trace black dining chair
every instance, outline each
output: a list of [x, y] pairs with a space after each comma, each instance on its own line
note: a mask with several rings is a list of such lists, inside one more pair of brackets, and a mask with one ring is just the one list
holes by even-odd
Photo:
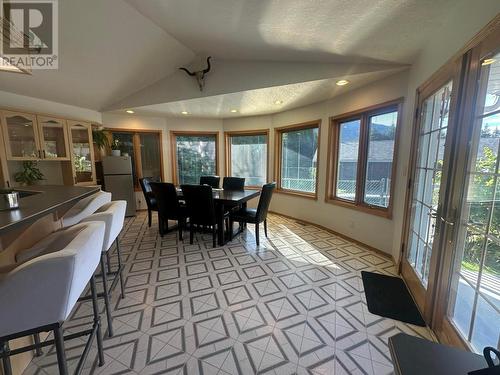
[[168, 231], [168, 220], [176, 220], [178, 223], [179, 240], [183, 240], [183, 229], [186, 225], [187, 211], [186, 207], [179, 202], [175, 185], [171, 183], [151, 182], [150, 185], [157, 202], [158, 208], [158, 220], [160, 237], [164, 235], [165, 231]]
[[140, 178], [139, 181], [141, 188], [143, 192], [147, 207], [148, 211], [148, 226], [151, 227], [152, 217], [152, 211], [158, 211], [157, 201], [152, 191], [150, 184], [152, 182], [159, 182], [159, 179], [146, 177], [144, 178]]
[[273, 192], [276, 187], [276, 183], [273, 182], [263, 185], [261, 192], [257, 209], [253, 209], [244, 207], [237, 211], [230, 213], [229, 220], [229, 226], [232, 240], [233, 235], [232, 230], [234, 222], [247, 223], [255, 224], [255, 234], [257, 247], [259, 244], [259, 224], [263, 222], [264, 224], [264, 233], [267, 238], [267, 215]]
[[224, 177], [223, 180], [223, 189], [226, 190], [244, 190], [245, 184], [245, 178], [235, 177]]
[[208, 185], [213, 188], [216, 189], [218, 189], [220, 185], [220, 177], [218, 176], [201, 176], [200, 179], [200, 185]]
[[181, 185], [184, 200], [185, 200], [187, 208], [187, 215], [189, 218], [190, 244], [193, 244], [193, 239], [195, 226], [208, 227], [212, 227], [213, 247], [217, 247], [217, 221], [212, 187], [207, 185]]

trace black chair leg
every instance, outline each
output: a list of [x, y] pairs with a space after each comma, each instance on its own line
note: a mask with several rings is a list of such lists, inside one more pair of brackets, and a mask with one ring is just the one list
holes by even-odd
[[58, 325], [54, 330], [54, 336], [56, 348], [57, 357], [59, 372], [60, 375], [67, 375], [68, 373], [66, 358], [65, 352], [64, 343], [63, 331], [61, 325]]
[[152, 210], [150, 209], [148, 209], [148, 227], [151, 227], [152, 221]]
[[[39, 333], [35, 333], [33, 336], [34, 342], [37, 345], [41, 344], [40, 343], [40, 337]], [[38, 346], [35, 350], [35, 356], [39, 357], [44, 354], [43, 353], [42, 349], [39, 347]]]
[[159, 232], [161, 237], [163, 237], [164, 233], [163, 228], [163, 224], [160, 214], [158, 214], [158, 226]]
[[233, 231], [234, 221], [230, 219], [229, 220], [229, 235], [230, 241], [233, 241], [233, 237], [234, 237]]
[[212, 227], [213, 246], [213, 248], [217, 247], [217, 232], [216, 227], [214, 224]]
[[[2, 359], [3, 367], [3, 371], [4, 375], [12, 375], [12, 369], [10, 359], [9, 357], [5, 357], [3, 358]], [[9, 352], [9, 347], [8, 342], [2, 342], [4, 343], [0, 343], [0, 351], [6, 353], [4, 352]]]
[[183, 221], [182, 219], [178, 219], [178, 229], [179, 237], [179, 241], [182, 241], [183, 239]]
[[265, 219], [264, 222], [264, 231], [266, 239], [268, 237], [267, 226], [267, 219]]
[[190, 224], [190, 244], [193, 244], [194, 230], [194, 226], [191, 222]]
[[259, 246], [259, 225], [257, 222], [255, 225], [255, 233], [256, 241], [256, 245]]
[[90, 281], [93, 309], [94, 323], [98, 325], [96, 335], [97, 341], [99, 365], [100, 367], [104, 365], [103, 343], [102, 338], [100, 317], [98, 309], [97, 294], [96, 287], [95, 278], [93, 275]]
[[123, 268], [121, 255], [121, 251], [119, 243], [119, 237], [115, 238], [117, 252], [119, 272], [119, 276], [121, 291], [121, 298], [124, 299], [125, 297], [125, 293], [123, 275]]
[[103, 295], [104, 299], [108, 325], [108, 333], [109, 337], [113, 337], [113, 332], [112, 321], [111, 310], [109, 298], [109, 291], [108, 287], [106, 270], [105, 263], [105, 256], [106, 255], [102, 254], [101, 259], [101, 268], [103, 284]]

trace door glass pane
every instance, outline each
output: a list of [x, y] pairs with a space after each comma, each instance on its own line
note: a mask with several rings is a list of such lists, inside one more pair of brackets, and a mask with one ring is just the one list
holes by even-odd
[[135, 161], [136, 156], [134, 150], [134, 143], [133, 139], [134, 137], [134, 133], [126, 132], [121, 133], [119, 132], [113, 132], [113, 141], [118, 140], [119, 142], [119, 148], [123, 156], [127, 154], [131, 158], [132, 172], [133, 179], [134, 183], [134, 188], [139, 189], [140, 187], [138, 179], [138, 176], [136, 168], [136, 159]]
[[281, 187], [284, 189], [314, 193], [316, 190], [316, 179], [318, 136], [318, 127], [306, 129], [289, 131], [282, 134], [281, 145]]
[[357, 171], [360, 135], [360, 119], [354, 120], [340, 124], [339, 134], [338, 163], [337, 169], [338, 173], [336, 184], [336, 196], [339, 198], [351, 201], [355, 201], [355, 196], [357, 185]]
[[368, 153], [364, 198], [364, 202], [373, 205], [387, 208], [389, 204], [391, 182], [397, 120], [398, 118], [398, 111], [391, 112], [370, 117], [368, 127], [369, 125]]
[[38, 152], [35, 140], [35, 130], [33, 121], [29, 118], [19, 115], [6, 115], [6, 121], [9, 143], [11, 151], [11, 155], [14, 157], [38, 157]]
[[90, 148], [89, 132], [87, 127], [82, 125], [73, 125], [71, 128], [72, 145], [76, 178], [76, 183], [87, 182], [93, 181]]
[[[462, 200], [459, 225], [456, 238], [454, 273], [450, 290], [451, 300], [448, 312], [451, 320], [465, 340], [469, 341], [474, 349], [479, 352], [487, 345], [497, 347], [500, 342], [500, 273], [500, 238], [499, 234], [500, 222], [500, 175], [499, 171], [500, 115], [494, 112], [500, 109], [498, 99], [499, 94], [500, 54], [494, 57], [495, 63], [481, 66], [480, 87], [475, 110], [476, 117], [473, 124], [473, 133], [468, 158], [465, 195]], [[463, 287], [463, 279], [470, 283]]]
[[176, 148], [178, 180], [179, 184], [199, 184], [200, 176], [205, 175], [216, 175], [216, 135], [203, 136], [185, 135], [178, 135], [176, 138]]
[[426, 289], [428, 281], [431, 257], [435, 234], [439, 226], [438, 209], [445, 146], [446, 142], [448, 119], [451, 99], [452, 83], [451, 81], [423, 101], [421, 116], [420, 132], [418, 137], [416, 170], [412, 201], [413, 205], [422, 207], [420, 218], [416, 215], [411, 217], [410, 222], [411, 235], [409, 245], [412, 250], [407, 252], [408, 261], [413, 267], [422, 284]]
[[244, 177], [246, 186], [259, 186], [265, 184], [267, 180], [267, 135], [263, 134], [259, 135], [246, 135], [230, 136], [231, 158], [231, 175], [237, 177]]
[[44, 158], [62, 158], [67, 157], [66, 152], [66, 146], [64, 130], [64, 124], [59, 121], [50, 119], [50, 120], [41, 121], [40, 124], [43, 136], [43, 142]]
[[159, 134], [155, 133], [140, 133], [139, 135], [141, 151], [141, 155], [142, 177], [150, 177], [156, 179], [161, 179], [161, 161], [160, 142], [160, 138]]

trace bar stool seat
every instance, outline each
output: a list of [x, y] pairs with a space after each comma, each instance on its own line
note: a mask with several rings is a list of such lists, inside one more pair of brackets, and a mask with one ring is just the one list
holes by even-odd
[[[51, 345], [55, 343], [56, 347], [60, 374], [68, 374], [64, 351], [64, 339], [62, 331], [62, 324], [68, 318], [78, 299], [90, 281], [93, 298], [94, 322], [92, 329], [80, 332], [79, 336], [71, 335], [73, 337], [91, 335], [76, 370], [82, 371], [84, 360], [96, 335], [100, 366], [104, 363], [100, 325], [95, 286], [94, 273], [99, 263], [105, 231], [105, 224], [98, 222], [75, 225], [68, 229], [56, 232], [42, 241], [47, 247], [35, 246], [17, 257], [21, 260], [15, 268], [0, 274], [0, 301], [10, 301], [3, 304], [0, 310], [0, 354], [6, 375], [11, 373], [9, 356]], [[22, 348], [12, 350], [8, 349], [8, 341], [18, 338], [53, 330], [55, 339]], [[39, 252], [34, 252], [35, 247]]]
[[78, 224], [82, 220], [97, 211], [101, 207], [105, 204], [111, 202], [112, 195], [108, 192], [100, 191], [88, 197], [82, 199], [76, 203], [73, 207], [68, 210], [62, 218], [62, 223], [63, 229], [73, 225]]
[[[105, 225], [105, 232], [100, 263], [101, 265], [101, 272], [103, 283], [103, 293], [97, 296], [103, 297], [105, 302], [106, 312], [108, 324], [108, 332], [109, 336], [113, 336], [112, 317], [110, 303], [110, 295], [116, 284], [119, 278], [121, 289], [121, 298], [125, 297], [123, 274], [123, 268], [118, 237], [123, 227], [127, 203], [124, 199], [105, 204], [93, 214], [82, 220], [81, 223], [90, 222], [103, 222]], [[115, 273], [115, 276], [110, 288], [108, 285], [107, 275], [111, 273], [109, 251], [114, 243], [116, 243], [117, 256], [118, 260], [118, 269]], [[89, 295], [81, 298], [82, 300], [91, 298]], [[106, 272], [106, 262], [109, 269]]]

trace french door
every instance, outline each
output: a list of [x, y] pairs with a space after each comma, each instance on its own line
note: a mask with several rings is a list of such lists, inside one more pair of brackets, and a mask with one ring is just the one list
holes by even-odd
[[447, 210], [444, 206], [444, 196], [446, 191], [448, 174], [451, 165], [450, 152], [455, 134], [455, 122], [451, 115], [454, 111], [457, 86], [455, 65], [448, 69], [429, 85], [418, 91], [417, 124], [413, 137], [413, 166], [411, 175], [407, 213], [405, 251], [401, 266], [401, 271], [420, 309], [424, 313], [424, 317], [429, 321], [432, 311], [432, 302], [434, 282], [432, 275], [435, 271], [442, 239], [442, 228], [449, 222], [443, 213]]
[[484, 38], [426, 85], [418, 91], [418, 118], [413, 140], [411, 184], [408, 194], [401, 272], [426, 320], [442, 341], [479, 352], [486, 346], [500, 347], [500, 19]]

